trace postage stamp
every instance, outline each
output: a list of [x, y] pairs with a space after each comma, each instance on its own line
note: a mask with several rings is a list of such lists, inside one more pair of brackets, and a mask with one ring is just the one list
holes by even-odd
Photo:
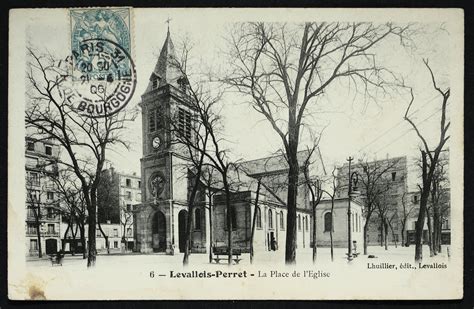
[[136, 76], [135, 67], [131, 55], [130, 14], [130, 8], [113, 9], [109, 8], [102, 8], [98, 9], [70, 9], [71, 33], [71, 46], [72, 62], [70, 67], [71, 75], [64, 94], [79, 113], [92, 117], [100, 117], [109, 116], [121, 110], [129, 101], [133, 95], [136, 84]]
[[[103, 71], [109, 71], [117, 74], [116, 78], [120, 78], [120, 71], [125, 72], [130, 71], [131, 67], [130, 59], [121, 58], [113, 63], [113, 67], [109, 68], [107, 62], [100, 63], [94, 67], [91, 63], [91, 58], [94, 54], [85, 41], [95, 39], [100, 39], [115, 43], [127, 54], [131, 55], [130, 15], [130, 8], [96, 8], [94, 9], [70, 9], [71, 39], [71, 49], [74, 56], [75, 63], [75, 67], [78, 71], [84, 73], [80, 76], [81, 80], [88, 79], [100, 79], [109, 78]], [[85, 49], [89, 52], [84, 53]]]

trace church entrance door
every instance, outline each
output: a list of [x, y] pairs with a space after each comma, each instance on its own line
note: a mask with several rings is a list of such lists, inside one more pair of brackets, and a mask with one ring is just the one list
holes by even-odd
[[179, 242], [179, 250], [180, 252], [184, 252], [185, 248], [185, 236], [186, 232], [187, 216], [188, 214], [186, 210], [182, 210], [179, 212], [178, 219], [178, 224], [179, 236], [178, 234]]
[[153, 217], [152, 224], [152, 247], [154, 252], [162, 252], [166, 251], [166, 221], [165, 216], [161, 211], [157, 211], [154, 215]]

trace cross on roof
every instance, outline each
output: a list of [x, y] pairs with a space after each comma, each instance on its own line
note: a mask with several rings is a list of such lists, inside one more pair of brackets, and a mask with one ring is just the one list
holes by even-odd
[[168, 17], [165, 22], [166, 23], [168, 24], [168, 31], [169, 33], [169, 28], [170, 22], [172, 19]]

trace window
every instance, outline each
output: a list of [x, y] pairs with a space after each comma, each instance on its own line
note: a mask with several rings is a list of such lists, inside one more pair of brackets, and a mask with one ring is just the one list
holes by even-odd
[[38, 244], [36, 239], [31, 239], [30, 242], [30, 249], [31, 251], [35, 251], [38, 250]]
[[301, 230], [301, 218], [299, 214], [297, 217], [298, 230]]
[[308, 221], [308, 217], [305, 217], [305, 228], [307, 232], [309, 229]]
[[181, 108], [179, 108], [178, 113], [178, 130], [181, 135], [187, 137], [185, 138], [190, 138], [191, 136], [191, 113]]
[[283, 211], [280, 211], [280, 229], [283, 230], [284, 230], [284, 216]]
[[40, 181], [39, 176], [37, 173], [29, 173], [28, 180], [29, 181], [29, 185], [38, 186], [40, 185]]
[[392, 172], [391, 174], [392, 178], [392, 181], [395, 181], [396, 179], [396, 172]]
[[27, 227], [27, 233], [30, 234], [36, 234], [36, 228], [34, 224], [28, 224]]
[[324, 232], [330, 232], [333, 226], [331, 213], [329, 212], [327, 212], [324, 216]]
[[35, 149], [35, 143], [33, 142], [28, 142], [27, 145], [27, 150], [30, 151], [34, 151]]
[[126, 197], [129, 201], [130, 200], [132, 199], [132, 195], [131, 191], [126, 191]]
[[442, 227], [442, 229], [448, 229], [450, 228], [449, 224], [449, 220], [448, 219], [444, 219], [446, 220], [443, 220]]
[[52, 147], [50, 146], [45, 146], [45, 151], [46, 155], [52, 155]]
[[126, 179], [126, 187], [131, 187], [131, 179], [127, 178]]
[[159, 82], [158, 77], [155, 76], [152, 80], [152, 89], [154, 89], [158, 88]]
[[141, 181], [138, 181], [138, 188], [141, 188]]
[[133, 209], [132, 208], [131, 204], [127, 204], [126, 207], [126, 211], [129, 212]]
[[131, 237], [132, 235], [132, 229], [131, 228], [127, 228], [127, 233], [126, 233], [128, 237]]
[[34, 218], [35, 216], [34, 209], [32, 208], [28, 208], [27, 211], [27, 217]]
[[419, 196], [415, 195], [413, 197], [413, 201], [416, 205], [418, 202], [418, 197]]
[[118, 229], [114, 228], [113, 230], [114, 234], [114, 237], [118, 237]]
[[156, 129], [156, 128], [155, 111], [153, 110], [149, 112], [149, 130], [150, 132], [154, 132]]
[[54, 198], [54, 192], [52, 192], [48, 191], [47, 194], [47, 199], [49, 200], [53, 200]]
[[51, 219], [55, 217], [55, 213], [53, 208], [47, 208], [47, 218]]
[[40, 202], [40, 191], [36, 190], [28, 190], [28, 202]]
[[55, 225], [53, 224], [48, 224], [48, 230], [47, 230], [49, 234], [54, 234], [55, 232]]
[[156, 112], [156, 127], [159, 129], [164, 128], [164, 118], [163, 111], [161, 109], [157, 109]]
[[268, 212], [268, 226], [271, 230], [273, 227], [273, 213], [271, 209], [269, 209]]
[[118, 247], [118, 241], [114, 241], [114, 248], [117, 249]]
[[195, 223], [194, 221], [195, 230], [201, 230], [201, 210], [200, 208], [196, 208], [194, 213], [194, 217]]
[[261, 211], [259, 207], [257, 207], [256, 210], [256, 215], [255, 213], [256, 219], [256, 227], [260, 229], [262, 228]]

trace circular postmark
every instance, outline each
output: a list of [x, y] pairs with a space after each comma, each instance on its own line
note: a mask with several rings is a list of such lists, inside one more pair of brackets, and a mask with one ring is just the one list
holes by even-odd
[[110, 40], [97, 38], [95, 39], [87, 39], [78, 44], [77, 49], [72, 50], [72, 69], [64, 85], [64, 92], [65, 98], [69, 103], [71, 108], [78, 113], [90, 117], [103, 117], [110, 116], [118, 112], [124, 108], [133, 96], [136, 86], [136, 72], [134, 64], [129, 53], [118, 44]]

